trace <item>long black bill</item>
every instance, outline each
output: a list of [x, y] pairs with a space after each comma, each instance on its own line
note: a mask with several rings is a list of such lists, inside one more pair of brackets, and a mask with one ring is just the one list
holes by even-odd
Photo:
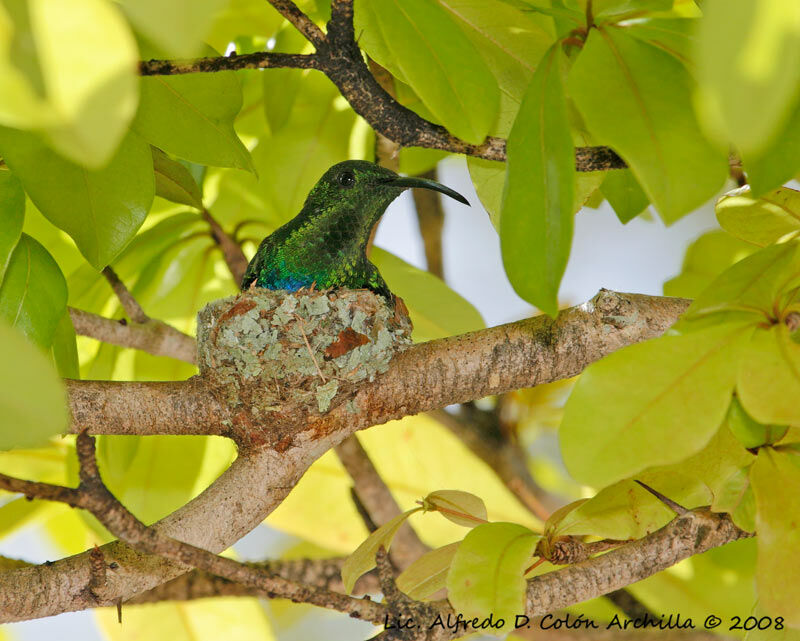
[[454, 190], [435, 181], [427, 179], [415, 177], [404, 177], [400, 176], [386, 182], [393, 187], [408, 188], [424, 188], [434, 190], [446, 195], [468, 206], [470, 205], [466, 198]]

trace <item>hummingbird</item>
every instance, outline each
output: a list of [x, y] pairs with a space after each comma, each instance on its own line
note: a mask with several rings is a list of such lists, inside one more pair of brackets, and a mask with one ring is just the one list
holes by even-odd
[[366, 250], [371, 231], [392, 201], [408, 188], [423, 188], [435, 190], [467, 205], [468, 201], [459, 193], [435, 181], [413, 177], [404, 177], [371, 161], [350, 160], [336, 164], [327, 170], [310, 192], [299, 214], [264, 239], [245, 271], [241, 288], [257, 287], [295, 291], [303, 288], [332, 289], [338, 288], [367, 289], [385, 297], [388, 303], [393, 303], [393, 296], [377, 268], [367, 259]]

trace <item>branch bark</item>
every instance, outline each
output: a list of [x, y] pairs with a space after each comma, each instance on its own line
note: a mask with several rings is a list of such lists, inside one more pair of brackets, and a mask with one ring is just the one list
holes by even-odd
[[194, 338], [159, 320], [151, 319], [143, 323], [134, 322], [130, 323], [120, 320], [110, 319], [82, 310], [70, 307], [69, 313], [77, 334], [115, 345], [141, 350], [157, 356], [166, 356], [194, 364], [196, 363], [196, 343]]

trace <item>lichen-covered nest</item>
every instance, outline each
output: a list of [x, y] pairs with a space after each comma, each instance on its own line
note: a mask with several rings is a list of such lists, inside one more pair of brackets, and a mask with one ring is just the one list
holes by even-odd
[[411, 344], [411, 324], [401, 302], [393, 307], [387, 305], [384, 298], [367, 290], [304, 291], [292, 292], [253, 288], [236, 296], [211, 302], [198, 315], [198, 357], [200, 373], [209, 383], [226, 393], [230, 402], [240, 405], [244, 393], [250, 405], [256, 400], [255, 410], [268, 411], [287, 401], [302, 401], [324, 413], [328, 411], [337, 395], [341, 398], [359, 382], [370, 380], [387, 369], [393, 355]]

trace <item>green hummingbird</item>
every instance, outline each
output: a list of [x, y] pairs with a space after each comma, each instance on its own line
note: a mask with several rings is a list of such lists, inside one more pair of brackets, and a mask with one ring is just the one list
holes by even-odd
[[387, 285], [376, 267], [367, 259], [366, 250], [371, 231], [390, 203], [406, 189], [417, 187], [435, 190], [469, 206], [468, 201], [457, 192], [432, 180], [401, 176], [390, 170], [368, 161], [351, 160], [336, 164], [327, 171], [310, 192], [299, 214], [264, 239], [246, 269], [241, 286], [243, 290], [251, 286], [294, 291], [304, 288], [330, 289], [334, 288], [369, 289], [392, 302], [393, 298]]

